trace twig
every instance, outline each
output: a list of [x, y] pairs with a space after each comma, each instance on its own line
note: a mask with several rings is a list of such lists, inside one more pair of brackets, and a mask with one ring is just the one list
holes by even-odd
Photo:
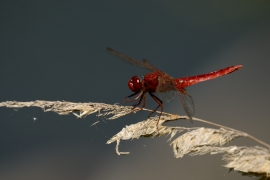
[[[193, 117], [192, 119], [195, 121], [201, 122], [211, 125], [222, 128], [238, 132], [240, 134], [244, 137], [245, 137], [249, 138], [266, 147], [269, 149], [270, 149], [270, 145], [258, 139], [253, 136], [249, 135], [249, 134], [232, 128], [222, 125], [208, 121], [201, 119]], [[177, 115], [164, 112], [162, 113], [165, 114], [169, 116], [171, 116], [175, 118], [176, 118], [178, 119], [174, 119], [172, 120], [182, 119], [189, 120], [189, 117], [185, 116], [181, 116]], [[150, 111], [150, 112], [153, 110], [146, 109], [144, 108], [143, 110]], [[155, 112], [159, 113], [161, 112], [157, 111]]]
[[[146, 120], [127, 126], [109, 140], [108, 139], [107, 144], [114, 142], [116, 142], [116, 153], [120, 155], [123, 154], [129, 154], [129, 152], [119, 152], [119, 146], [120, 140], [125, 140], [147, 136], [148, 137], [152, 136], [153, 137], [167, 135], [171, 135], [170, 140], [177, 134], [184, 133], [171, 142], [176, 158], [182, 158], [185, 154], [194, 155], [202, 155], [208, 153], [214, 154], [219, 153], [225, 153], [223, 159], [228, 163], [224, 166], [244, 173], [254, 173], [261, 176], [270, 177], [270, 145], [244, 132], [215, 123], [197, 118], [193, 118], [193, 120], [215, 126], [221, 129], [215, 129], [200, 127], [194, 127], [190, 128], [184, 127], [170, 127], [161, 125], [165, 122], [183, 119], [190, 119], [186, 116], [181, 116], [164, 112], [159, 121], [159, 116], [149, 118]], [[152, 112], [152, 110], [146, 109], [135, 108], [131, 106], [127, 106], [113, 105], [101, 103], [75, 103], [63, 101], [39, 101], [25, 102], [8, 101], [0, 103], [0, 107], [16, 108], [29, 107], [41, 107], [45, 112], [52, 111], [62, 115], [73, 114], [78, 118], [83, 118], [91, 114], [98, 112], [97, 116], [109, 116], [108, 120], [114, 119], [143, 110]], [[247, 137], [268, 148], [268, 149], [260, 147], [240, 147], [236, 146], [222, 147], [227, 143], [238, 137]], [[157, 128], [157, 120], [159, 123]]]

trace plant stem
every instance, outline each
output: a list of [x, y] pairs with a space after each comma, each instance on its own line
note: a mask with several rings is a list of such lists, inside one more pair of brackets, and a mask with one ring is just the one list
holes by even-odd
[[[250, 135], [249, 134], [235, 129], [222, 125], [208, 121], [201, 119], [192, 117], [194, 118], [191, 118], [195, 121], [201, 122], [212, 125], [218, 127], [230, 130], [235, 131], [240, 134], [241, 134], [241, 136], [249, 138], [255, 141], [260, 144], [265, 146], [269, 149], [270, 149], [270, 145]], [[165, 114], [169, 116], [173, 117], [173, 120], [182, 119], [188, 120], [190, 119], [186, 116], [181, 116], [177, 115], [164, 112], [161, 113], [163, 114]], [[152, 110], [146, 109], [145, 108], [142, 110], [151, 111], [152, 113]], [[159, 111], [156, 111], [156, 113], [160, 113]]]

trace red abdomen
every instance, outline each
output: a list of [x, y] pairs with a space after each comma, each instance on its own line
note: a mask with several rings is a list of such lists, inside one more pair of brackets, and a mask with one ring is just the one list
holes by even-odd
[[233, 72], [243, 67], [241, 66], [243, 65], [235, 65], [237, 66], [232, 66], [216, 71], [205, 74], [197, 75], [198, 76], [193, 76], [182, 78], [176, 78], [174, 81], [175, 84], [178, 89], [182, 89], [186, 87], [200, 82], [205, 81], [219, 77]]

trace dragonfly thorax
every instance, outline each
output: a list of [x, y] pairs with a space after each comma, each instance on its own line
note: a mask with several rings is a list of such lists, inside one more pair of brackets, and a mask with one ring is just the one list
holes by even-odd
[[141, 80], [138, 76], [134, 76], [128, 81], [128, 85], [131, 91], [136, 92], [140, 92], [142, 89], [142, 84]]

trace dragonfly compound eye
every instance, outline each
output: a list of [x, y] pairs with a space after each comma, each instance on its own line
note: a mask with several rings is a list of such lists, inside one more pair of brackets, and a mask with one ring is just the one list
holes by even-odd
[[136, 92], [140, 92], [142, 89], [142, 84], [140, 78], [138, 76], [134, 76], [128, 81], [128, 85], [131, 91]]

